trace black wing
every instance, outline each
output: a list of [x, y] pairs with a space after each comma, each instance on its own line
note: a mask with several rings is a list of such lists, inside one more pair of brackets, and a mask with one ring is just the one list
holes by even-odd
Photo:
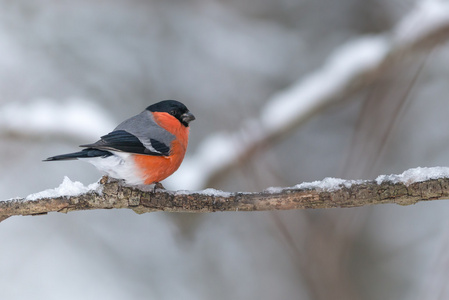
[[169, 156], [170, 148], [162, 142], [152, 139], [150, 141], [150, 145], [145, 146], [136, 136], [124, 130], [116, 130], [106, 135], [101, 137], [99, 141], [93, 144], [81, 145], [81, 147], [87, 147], [94, 148], [102, 150], [113, 150], [132, 153], [148, 155], [161, 156]]

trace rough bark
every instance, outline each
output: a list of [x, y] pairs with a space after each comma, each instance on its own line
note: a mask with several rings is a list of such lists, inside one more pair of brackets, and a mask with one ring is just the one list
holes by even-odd
[[38, 215], [50, 212], [65, 212], [98, 209], [127, 208], [132, 210], [139, 214], [156, 211], [177, 212], [189, 212], [194, 213], [224, 211], [254, 211], [335, 208], [357, 207], [375, 204], [392, 203], [402, 205], [409, 205], [424, 201], [449, 198], [449, 178], [432, 179], [407, 185], [403, 183], [395, 183], [388, 181], [379, 184], [375, 181], [367, 181], [347, 187], [342, 185], [333, 190], [325, 190], [318, 188], [307, 189], [291, 188], [284, 188], [252, 193], [244, 193], [240, 192], [232, 193], [184, 192], [177, 192], [160, 189], [146, 191], [136, 187], [127, 186], [115, 181], [109, 181], [104, 177], [100, 182], [102, 189], [101, 193], [93, 191], [77, 196], [65, 196], [54, 198], [44, 198], [35, 200], [15, 199], [0, 201], [0, 221], [15, 215]]

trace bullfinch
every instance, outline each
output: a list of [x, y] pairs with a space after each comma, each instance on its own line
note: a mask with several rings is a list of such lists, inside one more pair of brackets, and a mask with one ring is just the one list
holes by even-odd
[[124, 121], [108, 134], [103, 136], [95, 143], [82, 145], [79, 147], [86, 147], [82, 151], [50, 157], [44, 161], [72, 160], [78, 159], [87, 161], [112, 178], [124, 180], [127, 184], [134, 185], [158, 183], [176, 171], [184, 158], [188, 143], [189, 131], [189, 123], [195, 119], [194, 115], [190, 112], [184, 104], [174, 100], [164, 100], [148, 107], [141, 113]]

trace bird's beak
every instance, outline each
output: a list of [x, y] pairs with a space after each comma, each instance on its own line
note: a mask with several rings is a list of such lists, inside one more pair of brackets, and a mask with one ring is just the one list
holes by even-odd
[[182, 121], [188, 124], [190, 122], [194, 120], [195, 120], [195, 116], [190, 112], [187, 112], [181, 115], [181, 117]]

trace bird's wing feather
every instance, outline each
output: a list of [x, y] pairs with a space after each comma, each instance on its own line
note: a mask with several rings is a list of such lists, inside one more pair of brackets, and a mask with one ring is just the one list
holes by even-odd
[[90, 147], [102, 150], [113, 150], [147, 155], [164, 156], [170, 155], [171, 143], [175, 138], [172, 134], [161, 127], [155, 122], [150, 111], [145, 111], [140, 114], [126, 120], [119, 125], [110, 133], [104, 136], [96, 143], [85, 145], [80, 145], [83, 147]]
[[170, 153], [170, 148], [166, 145], [158, 140], [152, 139], [150, 144], [145, 145], [134, 135], [126, 131], [122, 130], [116, 130], [104, 136], [102, 136], [100, 140], [95, 143], [91, 144], [81, 145], [81, 147], [86, 147], [98, 149], [103, 150], [112, 150], [132, 153], [139, 154], [159, 156], [168, 156]]

